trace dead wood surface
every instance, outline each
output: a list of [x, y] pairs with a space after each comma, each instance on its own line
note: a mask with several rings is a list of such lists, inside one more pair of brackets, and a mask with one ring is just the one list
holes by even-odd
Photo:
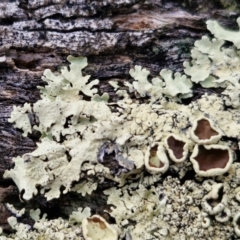
[[[105, 204], [106, 200], [100, 190], [93, 195], [85, 198], [72, 194], [64, 195], [60, 202], [58, 200], [47, 203], [44, 198], [38, 197], [29, 203], [19, 202], [18, 191], [13, 182], [2, 178], [4, 171], [12, 166], [11, 158], [34, 150], [39, 136], [35, 133], [27, 138], [22, 137], [20, 131], [15, 129], [8, 121], [13, 105], [21, 105], [26, 102], [33, 103], [39, 99], [38, 85], [43, 85], [41, 78], [44, 69], [49, 68], [56, 71], [60, 65], [66, 64], [66, 58], [69, 54], [76, 56], [82, 55], [88, 57], [89, 65], [84, 72], [100, 80], [101, 84], [100, 88], [102, 92], [108, 92], [114, 100], [114, 96], [109, 88], [107, 82], [116, 79], [125, 81], [129, 79], [128, 70], [135, 65], [140, 65], [149, 69], [152, 75], [156, 76], [162, 68], [166, 68], [182, 72], [182, 64], [184, 60], [189, 59], [191, 49], [195, 41], [203, 35], [208, 33], [204, 22], [209, 19], [216, 19], [229, 28], [237, 29], [236, 20], [239, 14], [240, 5], [237, 1], [205, 0], [145, 0], [46, 0], [1, 0], [0, 5], [0, 150], [1, 155], [0, 168], [0, 224], [7, 232], [9, 228], [6, 220], [10, 214], [3, 202], [10, 202], [16, 206], [30, 208], [39, 207], [48, 213], [49, 217], [64, 216], [71, 210], [70, 206], [79, 205], [83, 207], [90, 204], [96, 213], [101, 212], [101, 207]], [[25, 217], [22, 221], [29, 222]]]

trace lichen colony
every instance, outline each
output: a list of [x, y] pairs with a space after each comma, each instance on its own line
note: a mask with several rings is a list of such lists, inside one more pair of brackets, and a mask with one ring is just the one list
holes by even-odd
[[[109, 223], [101, 216], [92, 214], [90, 208], [78, 209], [69, 216], [69, 220], [57, 219], [48, 221], [45, 216], [39, 218], [39, 210], [33, 210], [30, 214], [35, 221], [33, 228], [23, 223], [18, 223], [16, 218], [11, 217], [8, 222], [17, 231], [16, 235], [0, 237], [2, 239], [75, 239], [97, 240], [100, 235], [102, 239], [161, 239], [165, 240], [184, 239], [237, 239], [240, 235], [240, 162], [237, 156], [240, 138], [240, 33], [225, 30], [216, 21], [208, 21], [206, 25], [215, 38], [204, 37], [196, 42], [191, 52], [191, 62], [184, 62], [184, 75], [163, 69], [157, 77], [150, 79], [148, 70], [136, 65], [130, 72], [133, 81], [126, 82], [123, 88], [116, 82], [109, 82], [120, 100], [112, 102], [106, 92], [99, 96], [98, 88], [99, 80], [89, 81], [90, 76], [84, 76], [81, 71], [87, 64], [87, 58], [68, 56], [70, 66], [62, 68], [60, 72], [52, 73], [49, 69], [45, 70], [42, 80], [46, 82], [46, 87], [40, 87], [41, 99], [32, 105], [27, 103], [22, 107], [14, 107], [10, 121], [23, 131], [23, 136], [27, 136], [33, 129], [39, 131], [42, 137], [35, 151], [14, 158], [15, 167], [5, 171], [4, 177], [13, 179], [26, 201], [38, 194], [44, 195], [48, 201], [61, 196], [61, 186], [64, 194], [74, 190], [83, 196], [90, 194], [106, 179], [117, 183], [117, 187], [111, 187], [103, 192], [108, 198], [107, 203], [110, 207], [105, 210], [115, 221]], [[203, 89], [212, 88], [222, 88], [221, 94], [215, 91], [203, 94], [200, 99], [193, 100], [193, 89], [199, 86]], [[82, 180], [83, 172], [85, 176], [95, 176], [95, 181]], [[35, 116], [36, 124], [32, 125], [29, 119], [29, 115]], [[192, 178], [186, 177], [189, 172], [194, 173]]]

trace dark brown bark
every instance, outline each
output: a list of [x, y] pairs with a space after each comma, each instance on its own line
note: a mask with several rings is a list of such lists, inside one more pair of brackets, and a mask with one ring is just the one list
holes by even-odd
[[39, 207], [45, 210], [50, 217], [58, 215], [64, 217], [70, 210], [70, 206], [80, 203], [82, 207], [91, 204], [93, 211], [98, 213], [106, 201], [101, 193], [101, 189], [97, 190], [98, 202], [94, 196], [83, 198], [74, 194], [67, 194], [59, 201], [46, 202], [43, 198], [39, 197], [29, 203], [19, 203], [18, 191], [13, 182], [2, 178], [4, 171], [12, 166], [11, 158], [31, 151], [36, 147], [35, 143], [39, 136], [36, 132], [27, 138], [22, 137], [20, 131], [15, 129], [8, 121], [13, 105], [21, 105], [26, 102], [33, 103], [39, 99], [38, 85], [43, 85], [41, 78], [44, 69], [49, 68], [53, 70], [66, 63], [66, 57], [71, 54], [75, 56], [82, 55], [88, 57], [89, 65], [86, 69], [86, 73], [90, 74], [94, 78], [101, 79], [101, 92], [108, 92], [114, 100], [114, 95], [108, 87], [107, 82], [114, 79], [128, 80], [129, 69], [136, 64], [141, 65], [149, 69], [152, 75], [157, 75], [162, 68], [166, 68], [176, 71], [182, 71], [182, 62], [189, 58], [191, 48], [196, 40], [207, 33], [205, 23], [206, 19], [216, 19], [229, 28], [236, 28], [235, 22], [240, 8], [240, 4], [235, 1], [205, 0], [188, 1], [160, 0], [99, 0], [95, 1], [85, 0], [5, 0], [0, 3], [0, 119], [0, 151], [1, 155], [0, 170], [0, 226], [7, 228], [6, 218], [10, 215], [3, 202], [9, 202], [19, 206], [28, 208]]

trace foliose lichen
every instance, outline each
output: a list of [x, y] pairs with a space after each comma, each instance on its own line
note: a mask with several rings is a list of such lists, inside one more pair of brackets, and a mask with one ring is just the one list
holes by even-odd
[[[64, 187], [63, 195], [72, 190], [83, 195], [91, 194], [106, 178], [119, 184], [103, 192], [108, 198], [107, 202], [111, 207], [105, 210], [116, 220], [114, 224], [108, 223], [100, 216], [91, 216], [90, 208], [80, 213], [73, 213], [68, 220], [59, 219], [46, 221], [46, 218], [33, 217], [35, 221], [34, 230], [20, 223], [14, 218], [8, 219], [11, 225], [23, 239], [37, 239], [36, 236], [52, 237], [56, 236], [60, 239], [98, 239], [95, 230], [109, 239], [175, 239], [227, 239], [240, 236], [240, 165], [236, 152], [239, 148], [240, 134], [240, 81], [240, 33], [225, 30], [216, 21], [208, 21], [206, 25], [215, 38], [204, 37], [196, 42], [191, 54], [192, 61], [183, 63], [185, 74], [175, 73], [169, 70], [163, 69], [158, 77], [150, 79], [148, 70], [136, 65], [130, 72], [133, 81], [125, 82], [127, 90], [120, 87], [117, 82], [109, 82], [121, 100], [112, 103], [107, 93], [98, 95], [98, 80], [89, 80], [91, 76], [83, 76], [82, 71], [87, 65], [87, 58], [69, 56], [70, 68], [64, 67], [59, 73], [52, 73], [49, 69], [45, 71], [42, 79], [46, 82], [46, 87], [39, 87], [42, 99], [31, 105], [26, 103], [23, 107], [14, 107], [10, 121], [26, 135], [34, 129], [40, 132], [42, 137], [35, 151], [14, 158], [15, 168], [5, 171], [4, 177], [13, 179], [20, 192], [24, 193], [22, 198], [28, 200], [39, 194], [44, 195], [48, 201], [61, 195], [60, 187]], [[204, 88], [222, 88], [222, 93], [206, 93], [196, 100], [191, 100], [189, 105], [182, 101], [195, 95], [193, 90], [199, 84]], [[33, 127], [28, 116], [33, 114], [37, 121]], [[73, 224], [74, 220], [83, 225], [85, 231]], [[226, 40], [231, 44], [225, 45]]]

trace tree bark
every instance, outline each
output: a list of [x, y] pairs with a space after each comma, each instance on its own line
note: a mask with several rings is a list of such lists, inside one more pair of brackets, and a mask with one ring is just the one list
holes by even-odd
[[[83, 207], [91, 204], [93, 210], [97, 213], [101, 211], [102, 206], [106, 206], [106, 198], [100, 194], [102, 189], [97, 190], [95, 195], [84, 198], [75, 194], [70, 193], [65, 195], [59, 200], [55, 200], [48, 203], [40, 196], [29, 202], [20, 202], [18, 189], [11, 180], [3, 179], [4, 171], [12, 167], [12, 158], [34, 150], [40, 135], [35, 132], [26, 138], [22, 137], [20, 130], [15, 129], [8, 119], [14, 105], [21, 106], [26, 102], [35, 103], [40, 97], [37, 86], [43, 86], [42, 76], [44, 69], [49, 68], [53, 71], [57, 70], [59, 66], [67, 64], [66, 59], [68, 55], [87, 57], [89, 64], [84, 73], [100, 80], [100, 91], [109, 93], [113, 100], [116, 97], [108, 86], [107, 81], [119, 79], [126, 82], [129, 78], [128, 71], [135, 65], [140, 65], [150, 70], [152, 76], [156, 76], [163, 68], [183, 72], [182, 62], [189, 59], [191, 49], [195, 41], [208, 32], [205, 23], [209, 19], [215, 19], [228, 28], [236, 29], [236, 19], [239, 13], [240, 5], [237, 0], [233, 1], [211, 0], [182, 1], [174, 0], [113, 0], [94, 0], [3, 0], [0, 4], [0, 110], [0, 151], [2, 158], [0, 165], [0, 225], [6, 231], [10, 231], [6, 218], [11, 215], [4, 203], [8, 202], [13, 204], [17, 207], [34, 208], [39, 207], [51, 217], [66, 216], [71, 210], [70, 206], [79, 204]], [[23, 217], [23, 222], [32, 222], [27, 217]]]

